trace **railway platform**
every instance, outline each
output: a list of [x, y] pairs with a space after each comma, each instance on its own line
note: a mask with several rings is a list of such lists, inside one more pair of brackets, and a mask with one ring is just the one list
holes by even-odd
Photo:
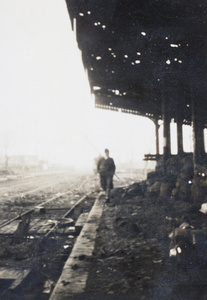
[[89, 300], [96, 299], [153, 299], [152, 291], [155, 284], [157, 274], [162, 271], [165, 252], [160, 251], [157, 239], [152, 236], [146, 236], [139, 224], [139, 220], [140, 216], [146, 208], [143, 204], [143, 197], [140, 189], [136, 187], [132, 189], [128, 188], [115, 189], [113, 197], [109, 204], [106, 204], [104, 195], [99, 194], [84, 226], [74, 246], [72, 251], [63, 268], [62, 273], [49, 299], [54, 300], [79, 299]]
[[[105, 204], [105, 198], [101, 196], [97, 197], [94, 205], [70, 255], [63, 268], [62, 273], [50, 296], [50, 300], [82, 299], [87, 300], [104, 299], [121, 299], [125, 300], [150, 299], [186, 299], [207, 298], [205, 287], [207, 283], [207, 270], [205, 266], [201, 267], [192, 265], [181, 267], [169, 256], [170, 242], [169, 234], [172, 230], [172, 224], [171, 220], [172, 206], [168, 206], [162, 199], [145, 197], [142, 192], [142, 186], [138, 184], [132, 187], [120, 188], [115, 189], [112, 200], [109, 204]], [[189, 204], [177, 202], [173, 210], [179, 216], [179, 212], [189, 212]]]
[[156, 276], [163, 267], [164, 254], [160, 250], [158, 244], [158, 240], [152, 236], [146, 237], [139, 225], [139, 220], [140, 216], [146, 208], [143, 204], [143, 197], [140, 188], [135, 187], [135, 189], [125, 188], [116, 189], [110, 203], [106, 205], [104, 196], [99, 194], [84, 226], [69, 257], [66, 262], [63, 268], [62, 273], [49, 299], [54, 300], [81, 299], [150, 299]]

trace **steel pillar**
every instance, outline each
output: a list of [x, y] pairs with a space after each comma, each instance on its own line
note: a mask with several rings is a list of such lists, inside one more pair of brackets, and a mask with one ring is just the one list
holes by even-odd
[[202, 165], [203, 163], [204, 156], [205, 152], [204, 139], [204, 129], [202, 117], [202, 113], [200, 110], [200, 106], [197, 99], [196, 103], [195, 104], [195, 99], [193, 93], [192, 96], [192, 112], [193, 132], [193, 142], [194, 150], [193, 154], [194, 162], [194, 171], [197, 165]]
[[178, 155], [182, 155], [183, 153], [183, 133], [182, 128], [183, 130], [182, 126], [183, 124], [181, 108], [180, 110], [177, 104], [177, 112], [176, 110], [177, 118], [177, 143]]
[[163, 160], [164, 164], [170, 156], [171, 154], [171, 150], [170, 133], [170, 119], [168, 107], [166, 97], [163, 96], [162, 101], [162, 109], [163, 127]]
[[159, 128], [158, 119], [155, 119], [154, 121], [155, 125], [155, 129], [156, 143], [156, 154], [158, 157], [159, 153]]

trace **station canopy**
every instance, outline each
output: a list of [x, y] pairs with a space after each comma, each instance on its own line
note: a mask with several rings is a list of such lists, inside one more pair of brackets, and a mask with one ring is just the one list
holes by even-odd
[[87, 69], [91, 91], [95, 96], [95, 102], [97, 107], [133, 113], [155, 119], [162, 119], [162, 98], [166, 99], [170, 116], [176, 120], [177, 110], [181, 111], [183, 124], [191, 124], [191, 106], [192, 100], [199, 106], [206, 128], [207, 118], [207, 103], [206, 99], [207, 89], [207, 0], [131, 0], [127, 1], [121, 0], [66, 0], [68, 10], [73, 30], [76, 32], [78, 46], [82, 53], [83, 67]]

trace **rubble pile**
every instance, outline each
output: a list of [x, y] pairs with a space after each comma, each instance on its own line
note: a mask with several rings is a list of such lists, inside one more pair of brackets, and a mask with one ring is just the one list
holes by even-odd
[[[162, 271], [165, 258], [168, 254], [168, 246], [161, 248], [159, 242], [166, 239], [169, 229], [169, 223], [165, 216], [165, 210], [161, 208], [160, 213], [157, 209], [157, 203], [150, 205], [151, 200], [144, 197], [147, 186], [145, 181], [140, 183], [135, 183], [126, 188], [115, 189], [112, 195], [113, 197], [109, 205], [105, 205], [100, 225], [98, 230], [95, 249], [93, 255], [94, 260], [93, 264], [93, 268], [90, 272], [87, 285], [87, 294], [93, 296], [97, 293], [97, 297], [105, 299], [106, 295], [113, 295], [117, 297], [126, 296], [122, 299], [137, 299], [138, 295], [142, 299], [150, 299], [156, 277]], [[162, 228], [160, 235], [157, 221]], [[159, 240], [155, 237], [159, 237]]]
[[149, 196], [156, 197], [164, 199], [170, 199], [168, 198], [178, 199], [189, 202], [193, 202], [199, 205], [203, 203], [207, 202], [207, 181], [206, 177], [207, 171], [207, 167], [202, 166], [198, 166], [196, 171], [194, 173], [193, 161], [192, 157], [183, 157], [175, 156], [168, 159], [165, 166], [165, 172], [163, 172], [163, 160], [159, 160], [155, 171], [148, 174], [146, 195]]
[[[173, 157], [168, 160], [166, 167], [168, 175], [164, 175], [162, 161], [159, 161], [155, 172], [149, 173], [146, 181], [136, 183], [124, 188], [113, 189], [111, 202], [105, 206], [97, 236], [94, 257], [93, 268], [90, 273], [87, 284], [87, 295], [106, 300], [108, 295], [113, 295], [114, 299], [138, 299], [179, 299], [195, 299], [198, 295], [203, 296], [200, 292], [201, 286], [207, 286], [207, 257], [205, 253], [207, 237], [206, 233], [207, 225], [207, 205], [203, 204], [205, 200], [205, 193], [206, 181], [204, 168], [198, 170], [197, 174], [193, 177], [193, 165], [191, 157], [183, 158]], [[189, 285], [191, 285], [191, 294], [189, 294]], [[198, 200], [198, 193], [202, 197]], [[201, 192], [197, 191], [201, 187]]]

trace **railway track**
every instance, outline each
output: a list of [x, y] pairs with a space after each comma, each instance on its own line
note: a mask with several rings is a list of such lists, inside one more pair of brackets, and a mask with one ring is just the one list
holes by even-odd
[[7, 196], [12, 195], [29, 193], [34, 192], [39, 189], [43, 188], [48, 185], [49, 186], [59, 182], [62, 182], [66, 180], [71, 180], [71, 178], [75, 175], [69, 172], [61, 174], [57, 173], [46, 175], [48, 174], [36, 176], [26, 178], [22, 178], [17, 180], [13, 180], [5, 183], [1, 182], [0, 185], [0, 196]]
[[[34, 203], [34, 201], [29, 201], [29, 205], [25, 205], [23, 212], [19, 213], [19, 208], [13, 201], [14, 209], [11, 216], [5, 220], [1, 220], [0, 229], [0, 279], [3, 283], [0, 287], [0, 300], [6, 295], [7, 299], [17, 293], [19, 298], [14, 299], [48, 299], [51, 291], [61, 272], [64, 262], [67, 258], [75, 242], [76, 238], [79, 233], [96, 198], [97, 194], [92, 187], [94, 178], [89, 177], [84, 180], [82, 176], [73, 181], [72, 178], [70, 182], [62, 181], [58, 182], [59, 189], [54, 187], [53, 194], [45, 192], [44, 198], [34, 192], [34, 196], [39, 199]], [[11, 202], [16, 196], [12, 196]], [[28, 199], [26, 196], [23, 203]], [[26, 193], [32, 192], [29, 189]], [[8, 217], [10, 212], [7, 212]], [[17, 216], [13, 217], [14, 213]]]
[[[47, 198], [52, 198], [69, 190], [72, 194], [72, 191], [79, 187], [79, 192], [81, 189], [81, 185], [85, 180], [86, 176], [75, 176], [71, 173], [61, 176], [54, 176], [49, 178], [49, 179], [45, 177], [44, 180], [36, 180], [25, 187], [25, 183], [23, 182], [21, 183], [21, 191], [17, 185], [11, 186], [9, 192], [0, 194], [0, 210], [3, 212], [0, 217], [0, 224], [6, 220], [10, 218], [14, 218], [21, 214], [27, 210], [40, 204]], [[79, 184], [76, 183], [79, 182]]]

